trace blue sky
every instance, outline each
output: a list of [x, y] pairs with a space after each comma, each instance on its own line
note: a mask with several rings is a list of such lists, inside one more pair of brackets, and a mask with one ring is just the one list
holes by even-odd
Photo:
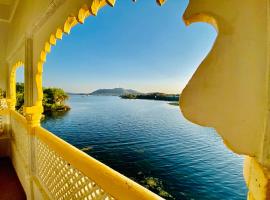
[[[161, 7], [157, 6], [154, 0], [141, 0], [134, 3], [130, 0], [118, 0], [114, 8], [106, 7], [100, 10], [97, 17], [89, 17], [83, 25], [78, 25], [72, 29], [71, 34], [64, 37], [62, 41], [58, 41], [56, 46], [52, 48], [51, 52], [47, 57], [47, 61], [44, 67], [43, 81], [44, 86], [51, 86], [60, 87], [70, 92], [89, 92], [99, 88], [108, 88], [121, 87], [133, 89], [143, 92], [153, 92], [157, 91], [169, 93], [180, 93], [200, 63], [210, 50], [216, 37], [216, 33], [213, 27], [209, 25], [201, 23], [194, 24], [189, 27], [185, 26], [182, 20], [182, 15], [187, 5], [188, 0], [173, 0], [169, 1]], [[22, 81], [22, 69], [20, 69], [18, 75], [18, 81]]]

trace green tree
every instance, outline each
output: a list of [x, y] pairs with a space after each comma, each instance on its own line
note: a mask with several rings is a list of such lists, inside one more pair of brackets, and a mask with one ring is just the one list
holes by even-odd
[[[63, 89], [59, 88], [43, 88], [43, 101], [44, 113], [46, 114], [52, 112], [64, 112], [69, 110], [70, 109], [65, 103], [66, 99], [67, 101], [69, 97], [67, 94]], [[16, 86], [16, 101], [17, 99], [16, 106], [16, 110], [17, 110], [22, 113], [23, 109], [24, 101], [24, 84], [22, 83], [17, 83]]]
[[21, 112], [23, 111], [24, 99], [24, 83], [17, 83], [16, 86], [16, 110], [19, 110], [17, 111]]
[[69, 97], [63, 89], [57, 88], [44, 88], [43, 91], [44, 95], [43, 100], [43, 105], [45, 113], [47, 112], [62, 111], [66, 111], [70, 109], [66, 104], [65, 106], [65, 101], [68, 100]]

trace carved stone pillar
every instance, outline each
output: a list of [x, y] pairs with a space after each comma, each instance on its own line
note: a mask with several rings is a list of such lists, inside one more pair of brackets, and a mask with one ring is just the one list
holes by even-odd
[[35, 164], [36, 160], [35, 149], [35, 127], [40, 126], [40, 121], [42, 114], [43, 110], [42, 106], [38, 106], [34, 104], [35, 100], [34, 101], [35, 96], [34, 95], [36, 92], [36, 86], [35, 88], [36, 82], [36, 77], [35, 68], [33, 60], [34, 49], [33, 46], [33, 39], [31, 36], [25, 39], [25, 75], [24, 73], [25, 79], [25, 94], [24, 98], [25, 102], [24, 110], [24, 114], [27, 121], [28, 126], [29, 148], [29, 152], [30, 152], [28, 160], [29, 168], [29, 181], [31, 192], [31, 199], [34, 199], [34, 188], [33, 183], [35, 175], [36, 169]]
[[36, 81], [35, 70], [33, 62], [33, 55], [34, 51], [33, 46], [33, 40], [31, 37], [27, 38], [26, 37], [25, 46], [25, 102], [24, 113], [28, 123], [31, 127], [35, 127], [40, 125], [40, 120], [42, 115], [43, 109], [41, 105], [34, 105], [34, 94], [36, 93], [36, 89], [35, 84], [36, 86]]

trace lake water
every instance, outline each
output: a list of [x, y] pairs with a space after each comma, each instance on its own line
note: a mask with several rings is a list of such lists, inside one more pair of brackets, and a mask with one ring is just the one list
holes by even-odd
[[166, 199], [172, 199], [183, 200], [187, 199], [210, 200], [245, 200], [247, 192], [242, 173], [243, 163], [243, 158], [232, 153], [225, 147], [222, 141], [213, 129], [201, 127], [188, 122], [181, 114], [178, 106], [169, 105], [167, 102], [143, 100], [124, 100], [117, 97], [79, 96], [71, 96], [69, 103], [73, 110], [62, 116], [52, 116], [48, 118], [43, 122], [43, 126], [65, 140], [79, 148], [87, 148], [87, 153], [108, 165], [114, 169], [135, 180], [155, 192], [165, 196]]

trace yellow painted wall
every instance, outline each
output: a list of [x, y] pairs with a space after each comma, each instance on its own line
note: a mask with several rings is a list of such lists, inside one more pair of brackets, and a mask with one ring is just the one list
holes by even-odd
[[4, 59], [5, 59], [6, 53], [6, 48], [8, 36], [8, 32], [9, 24], [8, 24], [1, 22], [0, 23], [0, 45], [1, 43], [0, 48], [0, 61]]
[[[204, 21], [213, 24], [218, 30], [218, 36], [212, 50], [207, 57], [201, 64], [182, 93], [180, 104], [183, 113], [186, 118], [195, 123], [205, 126], [214, 127], [223, 138], [225, 142], [234, 152], [254, 156], [261, 159], [263, 154], [262, 147], [266, 135], [269, 134], [266, 129], [268, 121], [268, 95], [269, 79], [268, 74], [269, 68], [268, 55], [268, 34], [267, 25], [270, 21], [267, 19], [268, 11], [268, 0], [248, 0], [244, 1], [226, 0], [212, 1], [214, 0], [190, 0], [190, 3], [184, 15], [184, 19], [187, 24], [198, 21]], [[269, 166], [269, 161], [260, 160]]]
[[8, 71], [7, 64], [5, 62], [1, 62], [0, 60], [0, 88], [6, 91], [7, 89], [7, 81]]

